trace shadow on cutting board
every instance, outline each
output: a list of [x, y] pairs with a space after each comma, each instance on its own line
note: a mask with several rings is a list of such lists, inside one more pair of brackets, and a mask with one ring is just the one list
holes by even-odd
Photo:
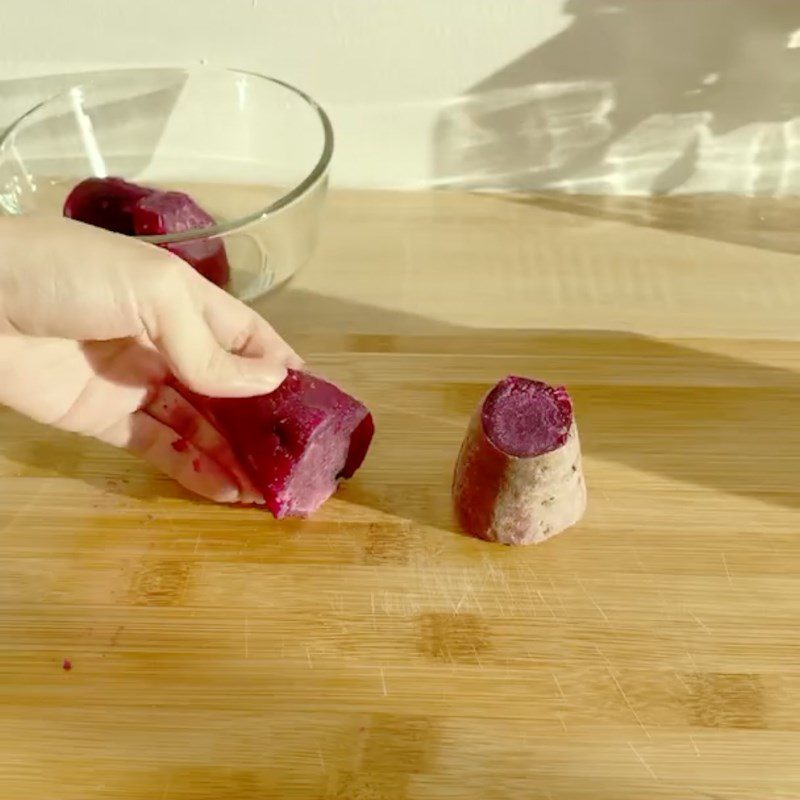
[[[491, 383], [512, 371], [567, 385], [574, 398], [585, 456], [621, 464], [681, 482], [790, 508], [800, 508], [800, 426], [792, 424], [800, 410], [800, 375], [793, 371], [622, 332], [604, 331], [476, 331], [290, 289], [266, 302], [266, 314], [308, 359], [311, 367], [351, 390], [374, 410], [378, 431], [372, 451], [359, 475], [341, 489], [340, 499], [436, 528], [452, 529], [449, 492], [452, 468], [470, 414]], [[148, 468], [96, 442], [41, 428], [7, 411], [0, 412], [0, 452], [7, 461], [6, 471], [79, 478], [112, 493], [141, 498], [182, 492], [165, 477], [157, 481]], [[369, 330], [373, 321], [394, 334], [334, 333], [351, 329]], [[302, 330], [302, 320], [314, 319], [314, 334]]]
[[800, 200], [796, 197], [755, 197], [706, 194], [673, 196], [591, 195], [543, 192], [520, 195], [503, 195], [503, 200], [559, 212], [564, 212], [591, 220], [614, 221], [636, 226], [667, 231], [676, 231], [683, 235], [758, 248], [762, 250], [795, 254], [800, 253], [800, 235], [794, 222], [800, 213]]
[[[375, 408], [378, 430], [375, 448], [359, 477], [343, 489], [342, 498], [435, 527], [452, 528], [449, 493], [453, 465], [469, 416], [488, 387], [507, 373], [516, 372], [567, 385], [575, 401], [584, 454], [693, 485], [791, 508], [800, 507], [800, 427], [791, 422], [800, 409], [800, 373], [625, 332], [589, 330], [506, 330], [479, 331], [291, 290], [267, 305], [268, 316], [304, 353]], [[391, 335], [335, 334], [333, 330], [367, 329], [380, 317], [378, 328], [397, 332]], [[293, 333], [300, 319], [313, 319], [321, 334]], [[378, 372], [382, 358], [388, 366], [384, 377]], [[356, 354], [350, 363], [340, 355], [348, 351]], [[786, 344], [784, 363], [793, 350]], [[770, 342], [764, 352], [780, 346]]]

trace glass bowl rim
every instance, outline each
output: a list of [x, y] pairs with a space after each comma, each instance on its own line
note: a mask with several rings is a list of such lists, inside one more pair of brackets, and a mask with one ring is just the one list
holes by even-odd
[[[316, 115], [322, 127], [324, 137], [322, 151], [316, 163], [303, 179], [273, 202], [246, 215], [224, 223], [177, 233], [154, 235], [136, 235], [131, 238], [154, 244], [166, 244], [218, 237], [240, 229], [256, 221], [275, 214], [300, 200], [325, 178], [333, 155], [334, 141], [333, 126], [327, 113], [322, 106], [307, 93], [286, 81], [254, 71], [223, 67], [202, 66], [198, 67], [164, 67], [133, 68], [109, 70], [109, 73], [118, 77], [125, 73], [169, 71], [181, 72], [187, 75], [210, 74], [241, 76], [271, 83], [289, 91], [301, 99]], [[47, 107], [80, 92], [94, 88], [101, 84], [103, 77], [99, 76], [92, 79], [77, 83], [48, 97], [36, 104], [16, 118], [0, 135], [0, 151], [8, 144], [26, 121]]]

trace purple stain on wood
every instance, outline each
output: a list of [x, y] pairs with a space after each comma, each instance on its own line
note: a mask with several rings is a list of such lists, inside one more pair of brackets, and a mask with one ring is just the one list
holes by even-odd
[[73, 666], [71, 660], [67, 658], [65, 658], [62, 662], [62, 669], [65, 671], [71, 671]]

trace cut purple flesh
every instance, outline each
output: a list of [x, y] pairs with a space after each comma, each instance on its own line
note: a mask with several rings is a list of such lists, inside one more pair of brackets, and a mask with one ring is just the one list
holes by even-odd
[[73, 188], [66, 199], [63, 210], [64, 216], [117, 233], [134, 236], [133, 210], [136, 203], [151, 194], [154, 190], [129, 183], [121, 178], [90, 178], [82, 181]]
[[501, 452], [518, 457], [530, 457], [549, 452], [563, 445], [567, 438], [572, 421], [573, 412], [571, 401], [564, 387], [554, 388], [542, 382], [518, 376], [509, 376], [497, 384], [488, 395], [483, 405], [482, 414], [484, 429], [488, 438]]
[[305, 517], [312, 513], [335, 492], [339, 478], [350, 478], [362, 463], [369, 448], [374, 430], [371, 414], [364, 405], [332, 384], [304, 372], [290, 371], [285, 381], [272, 393], [255, 397], [236, 399], [203, 397], [190, 392], [184, 387], [178, 388], [215, 426], [227, 440], [244, 469], [265, 498], [267, 508], [278, 518], [293, 516]]
[[[73, 188], [65, 202], [63, 212], [67, 217], [124, 235], [161, 235], [208, 228], [217, 222], [185, 193], [160, 191], [130, 183], [119, 178], [88, 178]], [[157, 245], [180, 257], [207, 279], [223, 288], [230, 281], [230, 268], [224, 243], [221, 238], [206, 238], [182, 243]]]

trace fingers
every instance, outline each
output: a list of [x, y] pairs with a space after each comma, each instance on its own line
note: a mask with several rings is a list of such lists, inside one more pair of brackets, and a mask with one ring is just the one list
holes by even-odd
[[69, 219], [36, 214], [0, 220], [0, 293], [4, 301], [0, 316], [0, 329], [37, 336], [50, 336], [83, 341], [136, 337], [141, 333], [142, 325], [152, 314], [153, 306], [170, 308], [185, 301], [192, 303], [211, 328], [222, 349], [236, 351], [235, 342], [243, 332], [259, 344], [260, 356], [282, 362], [296, 357], [286, 343], [251, 309], [202, 277], [178, 257], [163, 249]]
[[282, 383], [290, 366], [299, 363], [299, 359], [267, 323], [244, 304], [229, 296], [200, 277], [185, 264], [177, 268], [178, 283], [167, 284], [173, 291], [160, 291], [155, 298], [155, 307], [146, 324], [149, 336], [166, 360], [175, 376], [190, 389], [200, 394], [216, 397], [244, 397], [269, 393]]
[[303, 369], [303, 360], [261, 315], [243, 303], [207, 281], [203, 281], [202, 286], [197, 287], [202, 299], [206, 319], [213, 333], [222, 347], [230, 352], [264, 360], [277, 359], [290, 369]]
[[144, 411], [137, 411], [99, 434], [97, 438], [115, 446], [125, 448], [148, 462], [178, 482], [190, 491], [215, 502], [232, 503], [241, 502], [241, 492], [230, 474], [213, 459], [190, 442], [177, 435], [175, 431]]
[[82, 341], [108, 340], [140, 335], [142, 329], [141, 306], [147, 286], [172, 267], [174, 257], [165, 251], [134, 239], [72, 220], [46, 214], [26, 214], [11, 218], [0, 218], [0, 295], [3, 299], [0, 315], [0, 330], [36, 336], [61, 338]]
[[216, 339], [202, 314], [202, 310], [195, 305], [187, 295], [175, 297], [171, 303], [163, 303], [156, 314], [156, 330], [149, 332], [151, 339], [165, 358], [175, 376], [190, 389], [200, 394], [216, 397], [243, 397], [272, 392], [286, 377], [286, 364], [279, 358], [258, 359], [227, 352]]
[[174, 442], [182, 439], [187, 441], [195, 448], [216, 462], [234, 479], [240, 490], [240, 503], [264, 503], [263, 497], [242, 468], [227, 442], [207, 419], [200, 414], [186, 399], [173, 389], [162, 385], [144, 409], [157, 420], [168, 426], [174, 432], [173, 437], [172, 449], [184, 447]]
[[0, 220], [0, 298], [0, 333], [90, 341], [145, 337], [154, 343], [179, 379], [193, 390], [206, 395], [225, 397], [249, 396], [273, 391], [284, 379], [287, 368], [300, 367], [300, 359], [263, 319], [248, 307], [209, 282], [178, 257], [163, 249], [70, 220], [25, 215], [10, 222]]

